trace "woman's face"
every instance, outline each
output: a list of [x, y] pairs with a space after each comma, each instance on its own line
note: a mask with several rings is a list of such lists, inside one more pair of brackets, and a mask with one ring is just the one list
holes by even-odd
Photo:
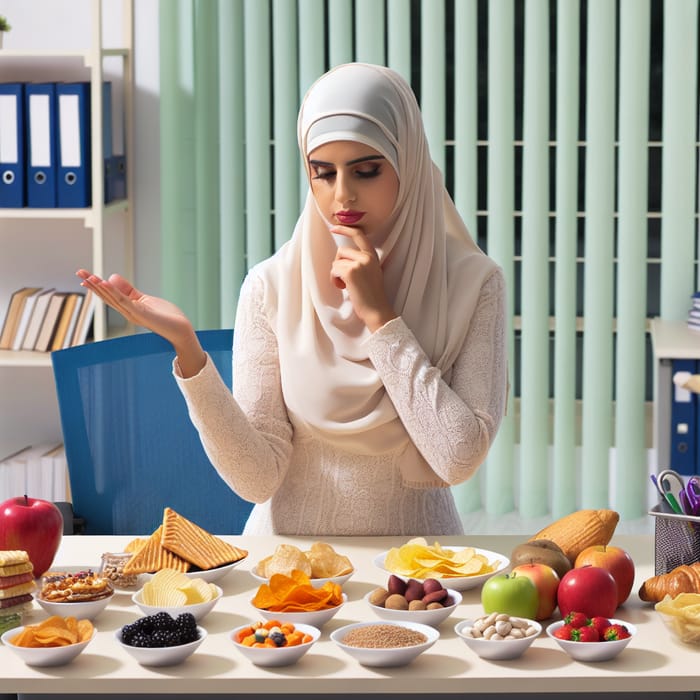
[[312, 193], [323, 216], [334, 225], [339, 225], [362, 229], [363, 233], [371, 239], [380, 237], [387, 232], [392, 222], [391, 216], [399, 191], [399, 178], [393, 167], [379, 152], [368, 146], [354, 141], [333, 141], [318, 147], [308, 157]]

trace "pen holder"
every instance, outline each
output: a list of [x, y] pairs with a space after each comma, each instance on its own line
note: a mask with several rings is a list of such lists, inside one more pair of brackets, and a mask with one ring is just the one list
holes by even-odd
[[677, 514], [673, 512], [664, 504], [659, 504], [648, 513], [655, 517], [655, 575], [664, 574], [683, 564], [688, 565], [700, 561], [700, 517]]

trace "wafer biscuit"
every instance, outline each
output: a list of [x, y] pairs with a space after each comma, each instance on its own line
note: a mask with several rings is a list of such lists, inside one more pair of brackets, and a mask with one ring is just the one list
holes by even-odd
[[20, 574], [31, 573], [33, 570], [33, 566], [31, 562], [27, 561], [27, 562], [4, 566], [0, 566], [0, 577], [20, 575]]
[[124, 565], [123, 570], [124, 574], [137, 574], [158, 571], [164, 568], [174, 569], [178, 571], [185, 572], [191, 568], [191, 564], [174, 553], [163, 547], [162, 542], [163, 525], [160, 525], [145, 542]]
[[22, 595], [13, 597], [8, 599], [0, 599], [0, 609], [3, 615], [15, 613], [21, 614], [31, 609], [33, 601], [33, 596], [28, 593]]
[[27, 552], [22, 550], [0, 550], [0, 566], [9, 566], [29, 562], [29, 557]]
[[0, 577], [0, 590], [7, 589], [14, 586], [34, 580], [32, 571], [9, 576], [4, 576]]
[[29, 593], [36, 588], [36, 584], [34, 580], [16, 585], [4, 589], [0, 589], [0, 600], [12, 598]]
[[248, 555], [247, 551], [236, 547], [213, 535], [167, 506], [164, 510], [162, 542], [163, 547], [203, 570], [238, 561]]
[[134, 553], [140, 549], [147, 541], [148, 538], [143, 538], [137, 537], [129, 542], [124, 548], [124, 552], [129, 553]]

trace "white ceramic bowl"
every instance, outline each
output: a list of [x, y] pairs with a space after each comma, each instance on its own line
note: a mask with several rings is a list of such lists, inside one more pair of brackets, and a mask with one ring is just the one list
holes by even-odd
[[128, 653], [140, 664], [144, 666], [170, 666], [180, 664], [195, 651], [207, 637], [207, 632], [203, 627], [197, 626], [199, 638], [192, 642], [175, 646], [150, 648], [142, 647], [137, 647], [125, 644], [122, 640], [122, 633], [121, 629], [116, 630], [114, 635], [120, 647]]
[[268, 647], [254, 647], [246, 646], [236, 641], [238, 633], [250, 625], [244, 625], [236, 628], [231, 632], [230, 636], [235, 648], [255, 665], [268, 667], [287, 666], [296, 663], [311, 647], [318, 639], [321, 633], [319, 629], [313, 626], [304, 624], [297, 624], [295, 629], [312, 637], [311, 641], [294, 646], [284, 646], [276, 648]]
[[[312, 585], [317, 588], [328, 582], [332, 582], [342, 586], [351, 578], [354, 573], [354, 570], [347, 574], [340, 576], [325, 578], [311, 578], [310, 580]], [[261, 576], [257, 573], [257, 567], [253, 567], [250, 571], [251, 576], [259, 583], [269, 583], [269, 578]]]
[[[505, 570], [510, 565], [510, 561], [508, 557], [502, 554], [487, 550], [478, 548], [474, 548], [476, 553], [485, 556], [489, 562], [494, 563], [494, 570], [488, 573], [479, 575], [460, 577], [441, 577], [436, 574], [431, 577], [440, 580], [445, 587], [449, 587], [453, 590], [463, 591], [479, 586], [490, 577]], [[405, 576], [397, 573], [386, 568], [385, 563], [385, 559], [388, 553], [388, 549], [376, 556], [373, 561], [374, 565], [383, 571], [389, 574], [394, 574], [405, 580], [409, 578], [413, 578], [419, 581], [426, 580], [413, 576]], [[458, 546], [443, 546], [445, 550], [460, 551], [467, 548]]]
[[[364, 666], [383, 667], [403, 666], [408, 664], [434, 644], [438, 639], [440, 635], [437, 629], [431, 626], [413, 622], [403, 621], [379, 621], [377, 622], [363, 622], [346, 625], [332, 632], [330, 638], [346, 653]], [[344, 639], [349, 632], [357, 628], [378, 627], [385, 625], [398, 626], [420, 632], [426, 637], [426, 641], [418, 645], [384, 648], [375, 648], [352, 646], [344, 643]]]
[[611, 618], [610, 622], [624, 625], [630, 633], [629, 637], [621, 640], [590, 642], [584, 642], [563, 640], [556, 637], [552, 634], [565, 623], [561, 620], [550, 624], [546, 629], [547, 635], [551, 638], [574, 660], [588, 662], [598, 662], [611, 660], [623, 651], [637, 633], [637, 629], [635, 625], [623, 620]]
[[[247, 557], [245, 557], [237, 561], [211, 569], [203, 570], [193, 570], [186, 572], [187, 577], [198, 578], [208, 582], [215, 582], [221, 579], [245, 561]], [[140, 576], [143, 576], [145, 581], [153, 577], [155, 573], [145, 573]]]
[[68, 602], [56, 602], [43, 600], [38, 593], [35, 597], [36, 602], [50, 615], [57, 615], [63, 617], [73, 616], [78, 619], [83, 619], [94, 620], [108, 605], [114, 594], [113, 592], [106, 596], [96, 600]]
[[32, 648], [17, 646], [11, 643], [10, 639], [24, 630], [24, 627], [16, 627], [5, 632], [0, 638], [4, 644], [22, 659], [29, 666], [61, 666], [69, 663], [79, 655], [94, 638], [97, 630], [93, 629], [93, 634], [88, 640], [61, 647], [52, 647]]
[[492, 660], [505, 660], [518, 658], [529, 648], [542, 631], [541, 624], [533, 620], [526, 620], [530, 625], [536, 628], [536, 634], [518, 639], [511, 639], [491, 640], [483, 638], [474, 638], [466, 634], [466, 630], [474, 625], [474, 620], [465, 620], [456, 624], [454, 629], [456, 633], [472, 651], [482, 658]]
[[451, 589], [446, 589], [449, 597], [451, 601], [450, 605], [435, 609], [427, 610], [396, 610], [372, 604], [369, 599], [371, 595], [371, 591], [364, 596], [365, 600], [372, 611], [380, 618], [384, 620], [399, 621], [411, 621], [429, 625], [435, 627], [439, 626], [445, 620], [454, 612], [457, 606], [461, 603], [463, 598], [461, 592]]
[[258, 615], [267, 620], [276, 620], [290, 622], [296, 626], [301, 624], [313, 626], [320, 629], [323, 625], [335, 616], [347, 601], [347, 595], [343, 593], [342, 596], [343, 602], [339, 605], [328, 609], [313, 611], [284, 612], [282, 611], [271, 611], [259, 608], [253, 605], [251, 599], [251, 604]]
[[181, 606], [170, 607], [164, 606], [156, 606], [145, 604], [142, 600], [143, 588], [132, 595], [132, 600], [145, 615], [152, 615], [162, 611], [169, 613], [175, 619], [179, 614], [187, 612], [191, 613], [197, 621], [201, 620], [210, 612], [211, 612], [223, 595], [222, 589], [214, 583], [217, 591], [216, 597], [209, 601], [200, 603]]

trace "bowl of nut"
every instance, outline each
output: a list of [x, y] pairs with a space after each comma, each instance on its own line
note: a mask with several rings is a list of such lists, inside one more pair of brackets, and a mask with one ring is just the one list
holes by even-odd
[[385, 587], [378, 587], [366, 594], [365, 599], [371, 610], [380, 618], [385, 620], [412, 621], [437, 627], [453, 613], [462, 600], [462, 594], [458, 591], [447, 588], [437, 579], [427, 579], [420, 581], [413, 579], [405, 580], [391, 574]]
[[518, 658], [527, 650], [542, 631], [542, 625], [534, 620], [495, 613], [479, 617], [474, 620], [465, 620], [455, 625], [455, 632], [465, 643], [472, 650], [481, 658], [493, 660], [504, 660]]

